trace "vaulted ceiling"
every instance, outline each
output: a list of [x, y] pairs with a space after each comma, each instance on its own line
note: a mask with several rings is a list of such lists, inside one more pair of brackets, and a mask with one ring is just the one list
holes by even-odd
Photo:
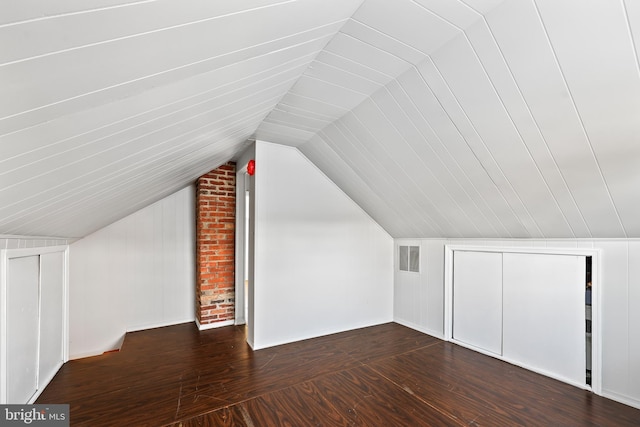
[[0, 234], [82, 237], [193, 182], [195, 178], [240, 154], [254, 138], [297, 147], [394, 237], [640, 237], [640, 2], [629, 0], [191, 0], [12, 0], [0, 4]]

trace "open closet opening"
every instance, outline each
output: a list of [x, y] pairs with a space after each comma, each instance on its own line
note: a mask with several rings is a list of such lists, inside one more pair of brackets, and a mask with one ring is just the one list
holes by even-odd
[[[245, 190], [244, 199], [245, 203], [243, 242], [244, 240], [244, 261], [243, 266], [244, 278], [243, 282], [244, 296], [242, 301], [243, 317], [245, 319], [245, 323], [248, 322], [249, 310], [249, 269], [250, 265], [249, 258], [249, 246], [250, 224], [250, 211], [251, 213], [250, 204], [250, 194], [249, 185], [245, 185]], [[244, 177], [246, 182], [250, 178], [245, 172]]]
[[253, 248], [254, 244], [253, 239], [255, 226], [254, 215], [255, 196], [254, 177], [248, 173], [246, 163], [240, 161], [237, 165], [245, 165], [238, 168], [236, 174], [236, 222], [235, 227], [236, 233], [235, 276], [235, 325], [246, 325], [247, 341], [253, 348], [254, 305], [253, 300], [254, 293], [253, 280], [254, 270], [253, 265], [254, 259]]

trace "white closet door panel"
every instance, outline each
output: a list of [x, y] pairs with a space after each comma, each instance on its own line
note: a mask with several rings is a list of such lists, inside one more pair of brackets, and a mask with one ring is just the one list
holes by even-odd
[[41, 298], [40, 335], [40, 361], [38, 381], [38, 389], [44, 388], [63, 364], [63, 329], [64, 319], [63, 310], [65, 305], [63, 289], [64, 285], [64, 252], [56, 252], [41, 255]]
[[453, 304], [453, 336], [455, 340], [498, 355], [502, 354], [502, 253], [455, 251], [454, 256]]
[[39, 289], [39, 256], [29, 256], [8, 260], [7, 301], [7, 336], [6, 340], [7, 382], [7, 403], [14, 404], [26, 404], [37, 390], [39, 315], [38, 305]]
[[585, 256], [505, 253], [503, 273], [503, 317], [503, 355], [505, 359], [568, 382], [578, 384], [585, 384], [586, 355], [585, 350]]

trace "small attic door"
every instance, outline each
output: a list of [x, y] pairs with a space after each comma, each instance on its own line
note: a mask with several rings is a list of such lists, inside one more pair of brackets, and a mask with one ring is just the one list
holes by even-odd
[[55, 375], [64, 362], [68, 360], [68, 309], [67, 299], [68, 281], [67, 277], [68, 257], [68, 247], [64, 246], [42, 248], [2, 250], [0, 258], [2, 265], [1, 269], [0, 352], [0, 403], [25, 404], [33, 402]]

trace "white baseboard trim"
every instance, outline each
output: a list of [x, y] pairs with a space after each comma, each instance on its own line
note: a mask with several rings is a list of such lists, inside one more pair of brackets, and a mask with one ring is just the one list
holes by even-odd
[[71, 354], [69, 356], [69, 360], [75, 360], [90, 357], [98, 356], [108, 352], [119, 351], [122, 347], [127, 333], [132, 332], [136, 332], [181, 324], [194, 322], [195, 318], [188, 318], [190, 319], [176, 320], [172, 321], [155, 323], [147, 325], [127, 328], [123, 334], [117, 342], [101, 351], [94, 351]]
[[604, 397], [618, 402], [635, 408], [640, 409], [640, 400], [624, 395], [614, 392], [607, 390], [602, 390], [602, 396]]
[[219, 322], [212, 323], [208, 324], [200, 324], [200, 322], [196, 319], [195, 321], [197, 325], [199, 330], [203, 331], [204, 330], [212, 329], [226, 326], [230, 326], [235, 324], [235, 320], [230, 320]]
[[38, 386], [38, 389], [34, 395], [29, 399], [28, 404], [34, 404], [37, 399], [47, 386], [53, 379], [64, 363], [62, 362], [61, 362], [55, 366], [58, 366], [42, 381], [41, 385]]
[[86, 352], [74, 354], [70, 354], [69, 359], [70, 360], [76, 360], [91, 357], [97, 356], [101, 355], [105, 353], [104, 351], [94, 351], [90, 352]]
[[423, 333], [434, 337], [440, 339], [444, 339], [444, 335], [443, 332], [430, 329], [406, 320], [396, 318], [393, 320], [394, 322], [407, 327]]
[[188, 318], [190, 319], [176, 320], [164, 322], [160, 322], [141, 326], [128, 327], [126, 330], [126, 333], [132, 332], [136, 332], [164, 327], [177, 325], [181, 324], [194, 322], [195, 318]]

